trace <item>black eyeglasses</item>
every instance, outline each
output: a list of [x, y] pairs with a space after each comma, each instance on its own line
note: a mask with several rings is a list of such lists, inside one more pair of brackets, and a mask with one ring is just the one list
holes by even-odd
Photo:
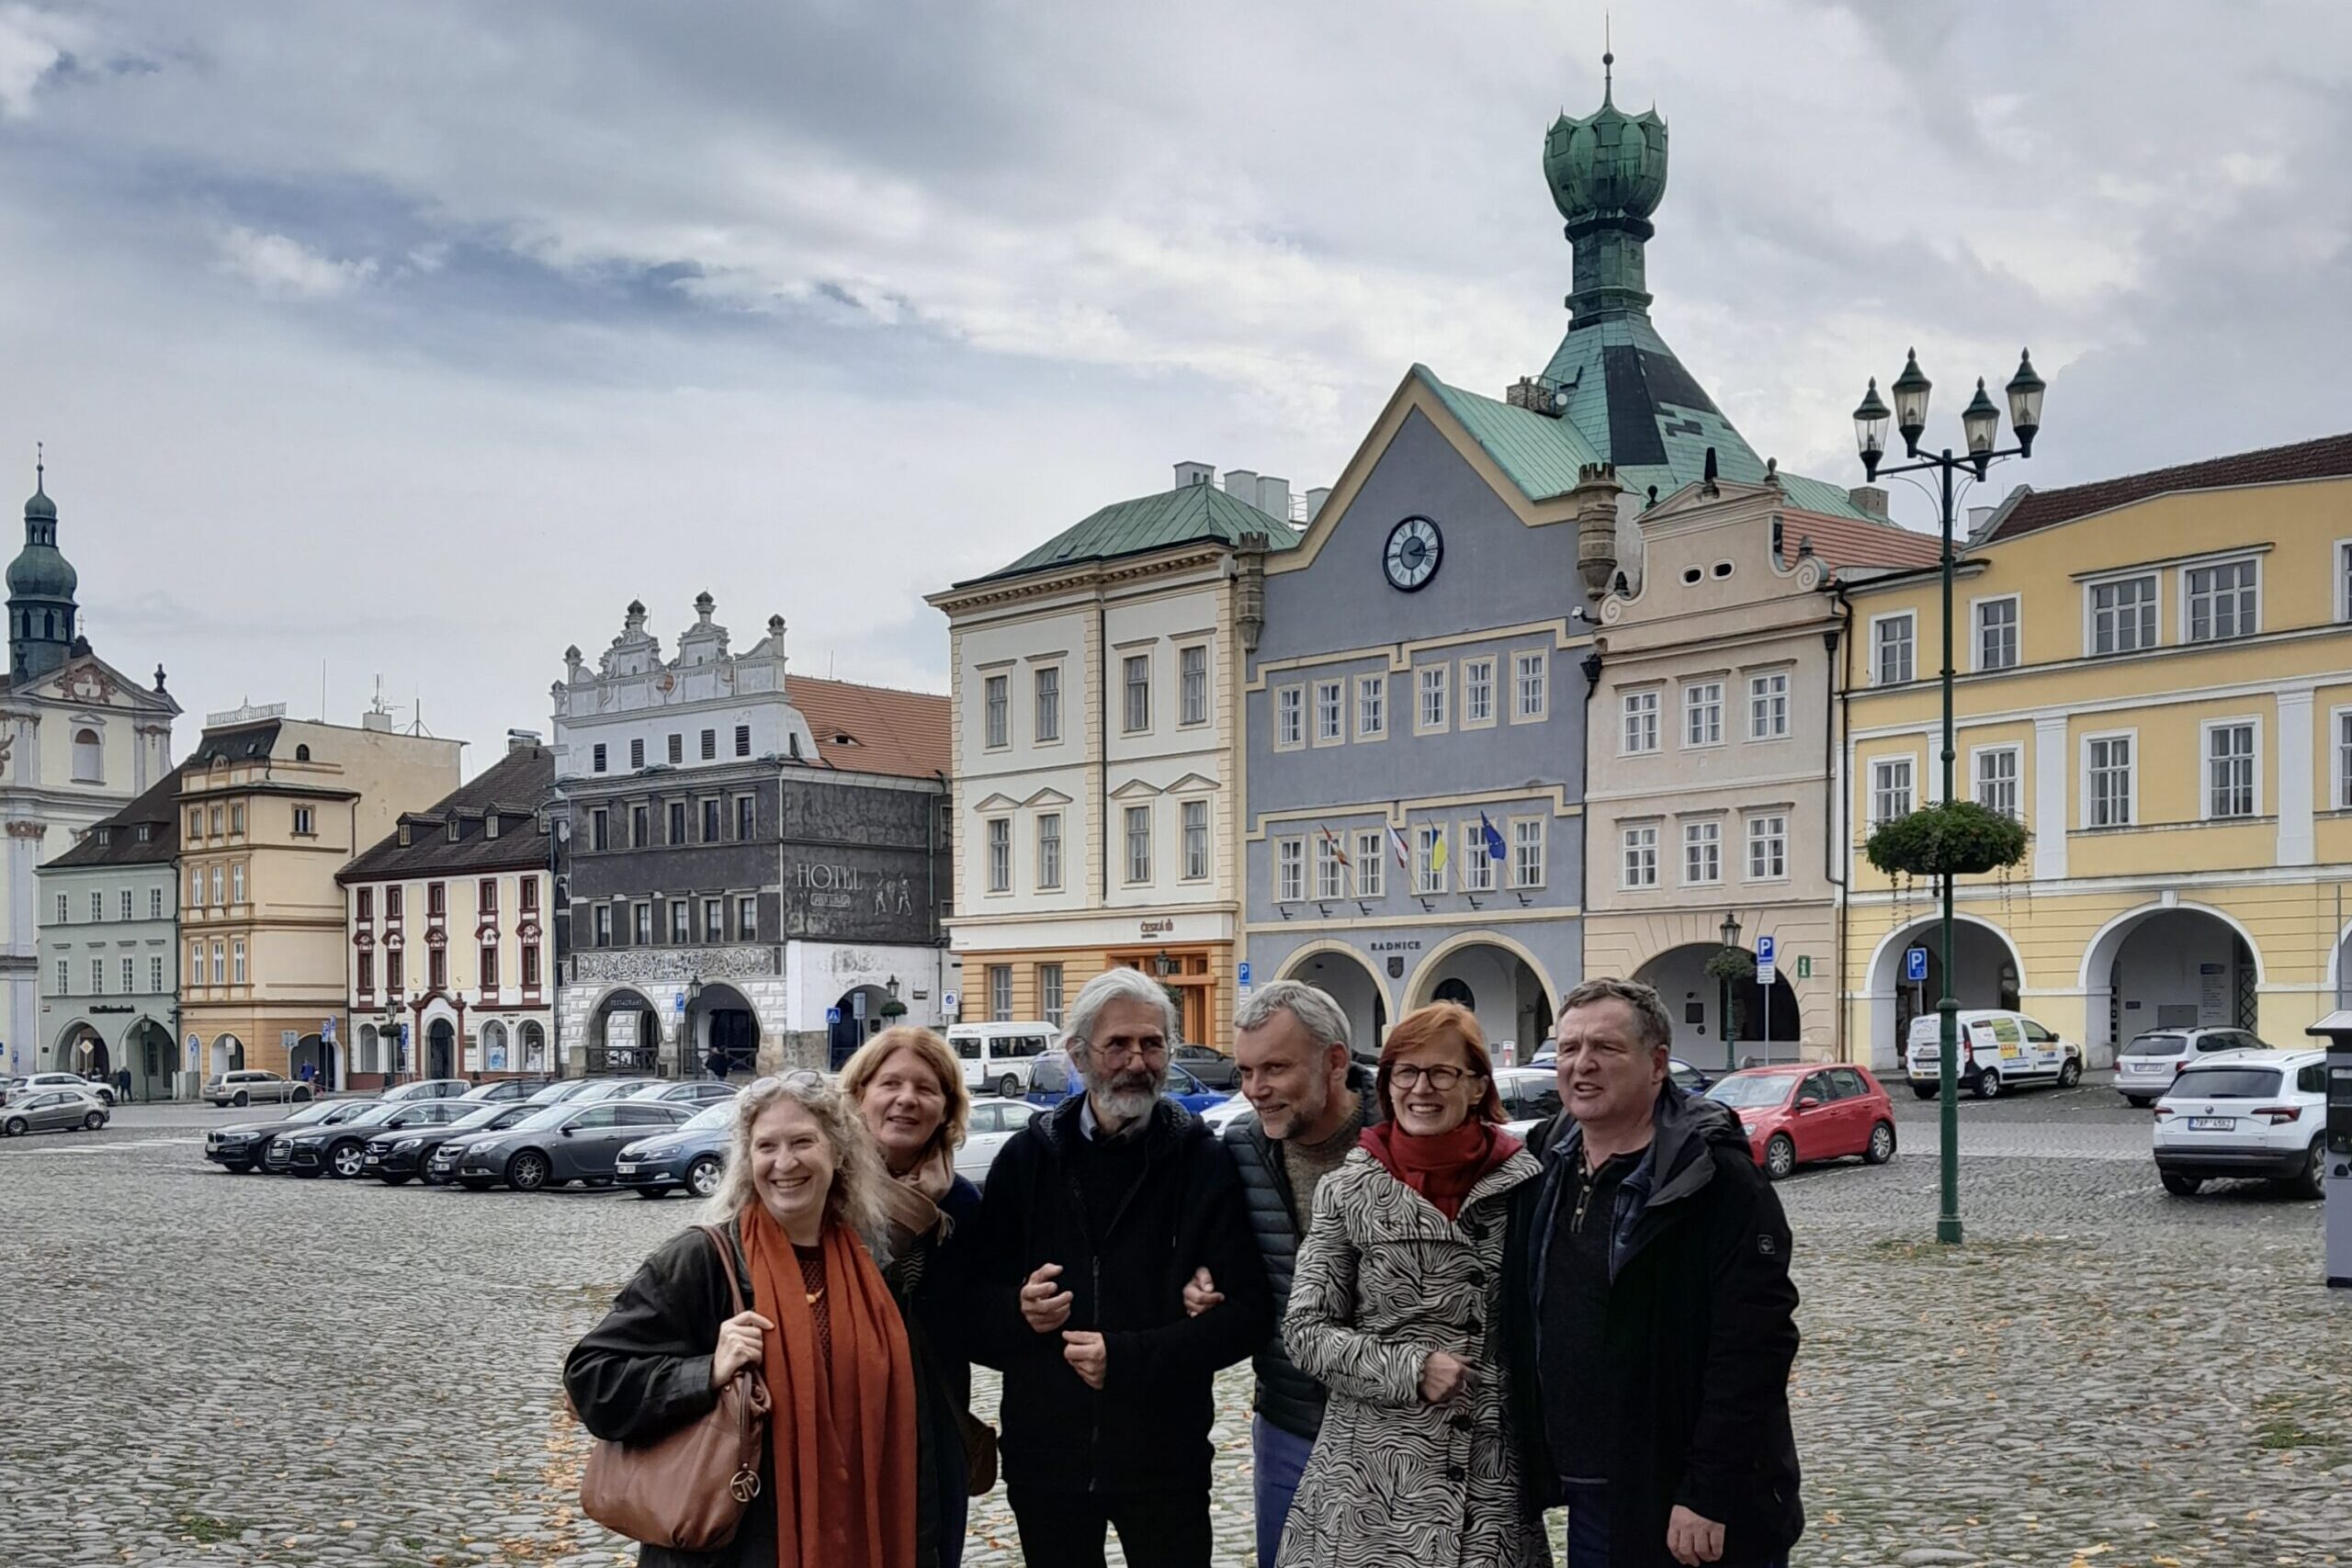
[[1399, 1064], [1390, 1069], [1391, 1082], [1396, 1087], [1409, 1089], [1424, 1082], [1440, 1092], [1451, 1090], [1466, 1077], [1483, 1076], [1469, 1068], [1449, 1066], [1424, 1066], [1418, 1064]]

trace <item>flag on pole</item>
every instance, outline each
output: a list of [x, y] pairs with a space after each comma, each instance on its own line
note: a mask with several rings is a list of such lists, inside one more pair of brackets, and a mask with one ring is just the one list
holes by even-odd
[[1409, 844], [1400, 827], [1391, 824], [1387, 829], [1396, 862], [1400, 869], [1409, 871], [1411, 864], [1411, 852]]
[[1331, 857], [1343, 867], [1351, 867], [1351, 863], [1344, 849], [1342, 840], [1330, 830], [1327, 825], [1320, 829], [1324, 838], [1329, 844]]
[[1482, 835], [1488, 858], [1496, 862], [1504, 862], [1509, 856], [1503, 837], [1482, 811], [1480, 818]]
[[1449, 861], [1447, 836], [1442, 826], [1431, 829], [1432, 840], [1430, 864], [1432, 874], [1442, 876]]

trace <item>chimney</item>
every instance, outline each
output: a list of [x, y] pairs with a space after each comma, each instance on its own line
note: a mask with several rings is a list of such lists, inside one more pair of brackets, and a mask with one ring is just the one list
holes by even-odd
[[391, 713], [385, 711], [368, 711], [361, 716], [361, 727], [364, 730], [390, 733], [393, 728]]
[[1291, 514], [1291, 496], [1286, 479], [1264, 475], [1258, 479], [1256, 504], [1261, 511], [1274, 518], [1287, 521]]
[[1254, 507], [1257, 503], [1257, 474], [1252, 470], [1233, 469], [1225, 471], [1224, 488], [1227, 494], [1234, 499]]
[[1580, 465], [1578, 483], [1570, 493], [1577, 523], [1579, 572], [1589, 598], [1598, 599], [1607, 592], [1617, 567], [1617, 501], [1621, 488], [1613, 463]]
[[1213, 484], [1214, 480], [1214, 465], [1186, 461], [1174, 464], [1175, 488], [1181, 490], [1196, 485]]
[[1306, 521], [1312, 523], [1317, 517], [1332, 492], [1329, 487], [1317, 487], [1306, 491], [1305, 496]]
[[1256, 652], [1264, 623], [1264, 558], [1271, 543], [1270, 536], [1259, 533], [1243, 534], [1237, 543], [1235, 559], [1235, 617], [1246, 654]]
[[541, 744], [540, 731], [523, 728], [509, 728], [507, 732], [507, 746], [509, 753], [536, 748]]
[[1871, 516], [1883, 520], [1889, 519], [1888, 493], [1884, 489], [1873, 486], [1850, 488], [1849, 494], [1850, 502], [1857, 508]]

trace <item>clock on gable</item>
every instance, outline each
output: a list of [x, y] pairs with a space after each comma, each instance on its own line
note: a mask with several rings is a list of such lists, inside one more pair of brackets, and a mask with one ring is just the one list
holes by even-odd
[[1398, 522], [1389, 534], [1384, 552], [1384, 572], [1392, 586], [1402, 592], [1412, 592], [1427, 585], [1433, 578], [1441, 563], [1443, 548], [1442, 536], [1437, 525], [1427, 516], [1414, 515]]

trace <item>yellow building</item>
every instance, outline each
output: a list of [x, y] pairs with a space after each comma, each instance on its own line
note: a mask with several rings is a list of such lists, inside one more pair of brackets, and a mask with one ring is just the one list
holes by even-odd
[[[2020, 489], [1973, 532], [1955, 585], [1955, 789], [2020, 818], [2030, 831], [2029, 859], [2006, 875], [1963, 878], [1956, 896], [1955, 994], [1962, 1006], [2018, 1006], [2085, 1049], [2095, 1068], [2143, 1030], [2199, 1025], [2249, 1027], [2272, 1045], [2300, 1044], [2305, 1025], [2338, 1004], [2352, 850], [2352, 434], [2044, 492]], [[1844, 787], [1850, 873], [1842, 947], [1849, 1055], [1890, 1066], [1908, 1021], [1940, 992], [1933, 886], [1895, 887], [1860, 851], [1874, 823], [1939, 797], [1940, 598], [1937, 572], [1929, 568], [1850, 583]], [[1905, 952], [1929, 948], [1929, 979], [1905, 983]]]
[[241, 1066], [296, 1074], [307, 1064], [334, 1083], [336, 1053], [324, 1049], [329, 1036], [348, 1042], [345, 899], [335, 875], [359, 849], [391, 832], [401, 813], [424, 809], [457, 788], [461, 741], [399, 734], [378, 714], [357, 728], [288, 719], [276, 707], [214, 715], [181, 777], [181, 1027], [186, 1062], [209, 1077]]

